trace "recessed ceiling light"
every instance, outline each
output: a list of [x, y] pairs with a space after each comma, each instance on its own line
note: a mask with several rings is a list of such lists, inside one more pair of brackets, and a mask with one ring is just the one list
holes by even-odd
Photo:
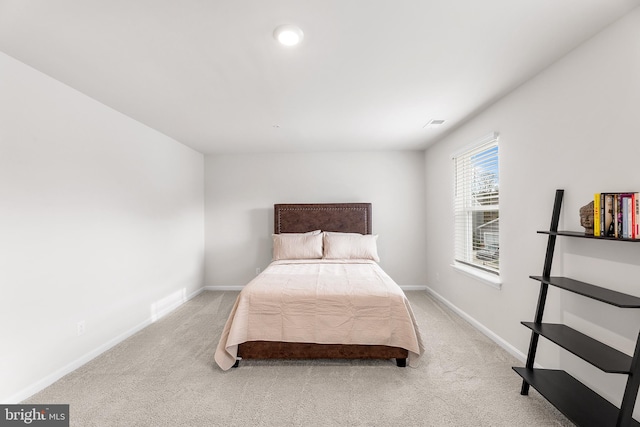
[[445, 120], [441, 119], [432, 119], [423, 126], [423, 128], [432, 127], [437, 127], [443, 125], [445, 122]]
[[274, 37], [277, 41], [283, 45], [288, 46], [294, 46], [300, 43], [303, 39], [304, 35], [301, 29], [297, 26], [287, 24], [289, 25], [282, 25], [276, 28], [273, 33]]

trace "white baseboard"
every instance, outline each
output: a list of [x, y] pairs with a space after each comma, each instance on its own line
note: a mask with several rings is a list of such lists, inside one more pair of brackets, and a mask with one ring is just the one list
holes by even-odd
[[400, 286], [400, 288], [404, 291], [424, 291], [428, 289], [427, 286]]
[[[207, 291], [241, 291], [245, 286], [205, 286], [203, 289]], [[423, 291], [428, 290], [428, 286], [400, 286], [403, 291]]]
[[205, 289], [201, 288], [191, 294], [185, 297], [182, 302], [171, 301], [169, 305], [165, 306], [153, 317], [151, 316], [139, 324], [120, 334], [103, 344], [38, 381], [30, 385], [17, 393], [5, 399], [0, 400], [0, 402], [7, 404], [17, 404], [49, 386], [63, 377], [77, 369], [111, 348], [163, 317], [189, 300], [193, 299]]
[[207, 291], [240, 291], [245, 287], [243, 286], [205, 286], [203, 289]]
[[[493, 341], [512, 355], [524, 363], [526, 360], [526, 355], [515, 347], [471, 316], [436, 292], [434, 290], [427, 286], [426, 291], [431, 295], [469, 323]], [[541, 367], [537, 363], [535, 367]]]

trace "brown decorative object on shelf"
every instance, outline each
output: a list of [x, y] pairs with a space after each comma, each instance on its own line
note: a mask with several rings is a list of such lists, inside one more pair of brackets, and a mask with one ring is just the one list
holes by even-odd
[[580, 214], [580, 220], [581, 226], [585, 228], [585, 234], [594, 234], [594, 202], [592, 201], [584, 206], [580, 208], [579, 212]]

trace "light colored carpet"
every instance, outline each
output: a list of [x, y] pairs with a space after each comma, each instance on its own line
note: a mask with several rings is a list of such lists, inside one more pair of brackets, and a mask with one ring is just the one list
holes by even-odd
[[328, 426], [569, 426], [573, 425], [534, 390], [526, 397], [519, 394], [521, 380], [510, 368], [519, 362], [455, 314], [423, 292], [406, 292], [421, 328], [426, 350], [418, 368], [399, 368], [391, 361], [242, 361], [240, 368], [223, 372], [214, 364], [213, 355], [222, 329], [238, 292], [203, 292], [169, 315], [30, 398], [25, 403], [69, 403], [71, 426]]

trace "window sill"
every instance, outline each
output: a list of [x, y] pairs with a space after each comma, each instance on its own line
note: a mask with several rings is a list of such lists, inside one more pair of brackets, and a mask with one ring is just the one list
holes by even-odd
[[450, 265], [456, 270], [466, 275], [482, 282], [486, 284], [499, 290], [501, 289], [502, 281], [500, 276], [496, 275], [476, 269], [472, 267], [457, 263], [454, 263]]

